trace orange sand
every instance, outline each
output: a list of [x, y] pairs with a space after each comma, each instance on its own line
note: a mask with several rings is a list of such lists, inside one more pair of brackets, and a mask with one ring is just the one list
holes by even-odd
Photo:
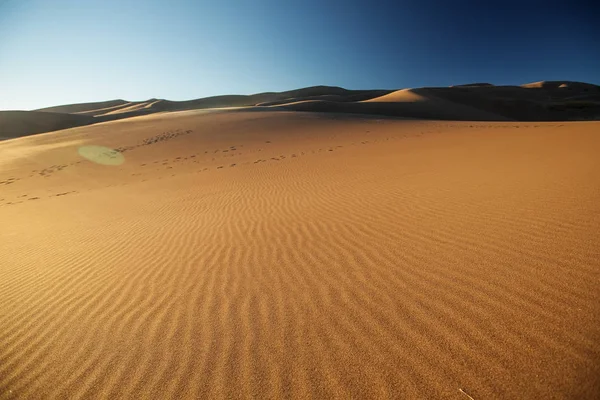
[[[476, 399], [593, 399], [600, 393], [600, 122], [551, 123], [408, 121], [337, 115], [284, 112], [185, 112], [138, 117], [0, 142], [0, 399], [87, 398], [379, 398], [468, 399], [459, 389]], [[99, 165], [80, 157], [77, 149], [90, 144], [122, 149], [125, 162], [118, 166]]]

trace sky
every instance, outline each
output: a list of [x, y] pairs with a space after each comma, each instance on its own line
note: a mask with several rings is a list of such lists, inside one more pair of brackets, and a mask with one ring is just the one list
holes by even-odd
[[350, 89], [395, 89], [429, 86], [445, 86], [476, 82], [515, 85], [543, 80], [572, 80], [600, 84], [600, 8], [587, 1], [508, 1], [421, 0], [417, 1], [291, 0], [222, 0], [206, 1], [162, 0], [0, 0], [0, 110], [27, 110], [56, 105], [117, 99], [133, 101], [157, 98], [184, 100], [223, 94], [249, 94], [270, 91], [281, 91], [316, 85], [340, 86]]

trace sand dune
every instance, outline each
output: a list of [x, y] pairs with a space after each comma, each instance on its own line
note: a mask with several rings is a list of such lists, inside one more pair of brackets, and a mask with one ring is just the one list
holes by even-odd
[[[579, 88], [572, 90], [567, 90], [560, 88], [536, 86], [538, 84], [532, 84], [530, 88], [515, 86], [477, 87], [431, 88], [413, 89], [419, 94], [426, 96], [433, 96], [447, 101], [472, 107], [485, 111], [498, 114], [513, 120], [526, 121], [554, 121], [600, 119], [600, 90], [599, 86], [584, 84]], [[572, 102], [572, 98], [578, 95], [586, 95], [586, 103]]]
[[161, 111], [179, 111], [206, 108], [231, 107], [236, 107], [280, 104], [303, 100], [307, 100], [319, 98], [324, 99], [335, 99], [339, 101], [356, 101], [380, 95], [388, 91], [368, 90], [349, 90], [337, 87], [321, 86], [317, 86], [282, 92], [274, 92], [262, 93], [251, 95], [239, 95], [217, 96], [187, 101], [173, 102], [175, 101], [162, 101], [155, 109]]
[[452, 87], [492, 87], [496, 86], [490, 83], [480, 82], [478, 83], [472, 83], [466, 84], [449, 86]]
[[424, 119], [473, 121], [471, 120], [500, 121], [510, 120], [521, 121], [556, 121], [579, 120], [600, 120], [600, 86], [580, 82], [558, 81], [548, 81], [515, 86], [496, 86], [486, 83], [480, 83], [438, 88], [419, 88], [385, 92], [378, 95], [372, 92], [364, 98], [344, 102], [338, 101], [295, 98], [286, 104], [274, 103], [287, 110], [358, 113]]
[[38, 109], [32, 111], [39, 111], [61, 113], [78, 113], [105, 108], [122, 106], [128, 103], [127, 101], [120, 99], [116, 100], [113, 100], [101, 102], [82, 103], [76, 104], [62, 105]]
[[78, 126], [87, 125], [97, 122], [92, 118], [87, 116], [83, 116], [71, 114], [64, 114], [47, 112], [25, 111], [0, 111], [0, 140], [24, 136], [39, 133], [64, 129]]
[[[282, 92], [269, 92], [250, 95], [224, 95], [184, 101], [172, 101], [161, 99], [150, 99], [146, 101], [130, 102], [119, 100], [97, 103], [75, 104], [47, 108], [36, 111], [55, 112], [96, 117], [91, 121], [97, 123], [158, 113], [220, 108], [245, 108], [249, 111], [268, 111], [285, 110], [379, 115], [417, 119], [473, 121], [547, 121], [600, 120], [600, 87], [587, 83], [564, 81], [543, 81], [517, 86], [496, 86], [486, 83], [465, 84], [451, 87], [403, 89], [398, 91], [386, 90], [348, 90], [340, 87], [318, 86]], [[31, 127], [9, 132], [14, 127], [22, 122], [5, 122], [10, 119], [5, 115], [0, 121], [0, 137], [11, 137], [55, 130], [64, 127], [90, 124], [89, 120], [68, 118], [61, 125], [56, 123], [56, 118], [38, 118], [36, 113], [29, 117], [19, 116], [19, 121], [32, 119]], [[48, 121], [47, 127], [42, 121]]]
[[293, 98], [287, 98], [279, 100], [257, 103], [256, 106], [270, 106], [293, 103], [300, 101], [318, 100], [323, 101], [343, 102], [347, 101], [347, 97], [340, 95], [320, 95], [316, 96], [313, 96]]
[[388, 398], [467, 399], [460, 389], [475, 399], [594, 399], [600, 397], [600, 179], [598, 122], [551, 123], [414, 121], [362, 116], [284, 112], [219, 112], [185, 111], [135, 117], [0, 142], [0, 358], [0, 397], [8, 399], [69, 398]]
[[421, 96], [410, 90], [403, 90], [361, 102], [351, 102], [345, 103], [326, 101], [301, 101], [275, 106], [281, 109], [298, 111], [325, 112], [378, 115], [418, 119], [451, 120], [486, 121], [502, 121], [510, 119], [501, 115], [486, 111], [483, 111], [471, 106], [454, 103], [431, 96]]
[[307, 95], [295, 97], [285, 98], [273, 101], [255, 104], [258, 106], [267, 106], [280, 105], [303, 101], [315, 100], [324, 101], [345, 103], [350, 102], [354, 102], [366, 100], [381, 96], [393, 92], [388, 90], [367, 90], [363, 91], [353, 91], [349, 93], [343, 94]]
[[561, 89], [568, 88], [586, 91], [592, 91], [598, 93], [600, 92], [600, 88], [596, 85], [581, 82], [565, 81], [541, 81], [520, 85], [524, 88], [549, 89]]
[[78, 114], [96, 116], [103, 115], [109, 112], [119, 110], [143, 103], [147, 102], [127, 102], [125, 103], [101, 108], [77, 112], [74, 114]]
[[146, 110], [156, 106], [156, 105], [164, 100], [160, 100], [154, 99], [147, 101], [129, 105], [118, 109], [110, 110], [101, 115], [108, 115], [133, 112], [140, 110]]
[[415, 90], [409, 89], [404, 89], [396, 91], [380, 96], [370, 99], [364, 101], [369, 102], [424, 102], [428, 100], [425, 96], [418, 94]]

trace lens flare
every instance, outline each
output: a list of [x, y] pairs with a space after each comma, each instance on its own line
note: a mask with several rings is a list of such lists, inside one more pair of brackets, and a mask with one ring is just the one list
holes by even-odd
[[78, 149], [79, 155], [86, 159], [95, 163], [103, 165], [116, 166], [123, 164], [125, 160], [123, 154], [118, 151], [104, 146], [89, 145], [87, 146], [83, 146]]

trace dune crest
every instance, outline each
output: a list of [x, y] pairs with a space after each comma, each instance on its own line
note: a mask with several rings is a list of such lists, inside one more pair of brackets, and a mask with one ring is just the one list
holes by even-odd
[[52, 112], [59, 113], [80, 113], [97, 109], [100, 109], [112, 107], [119, 107], [124, 105], [128, 103], [127, 101], [120, 99], [112, 100], [100, 102], [83, 103], [75, 104], [62, 105], [49, 107], [33, 110], [34, 111]]
[[385, 95], [366, 100], [366, 102], [416, 102], [427, 101], [428, 99], [422, 95], [418, 94], [412, 89], [402, 89]]

